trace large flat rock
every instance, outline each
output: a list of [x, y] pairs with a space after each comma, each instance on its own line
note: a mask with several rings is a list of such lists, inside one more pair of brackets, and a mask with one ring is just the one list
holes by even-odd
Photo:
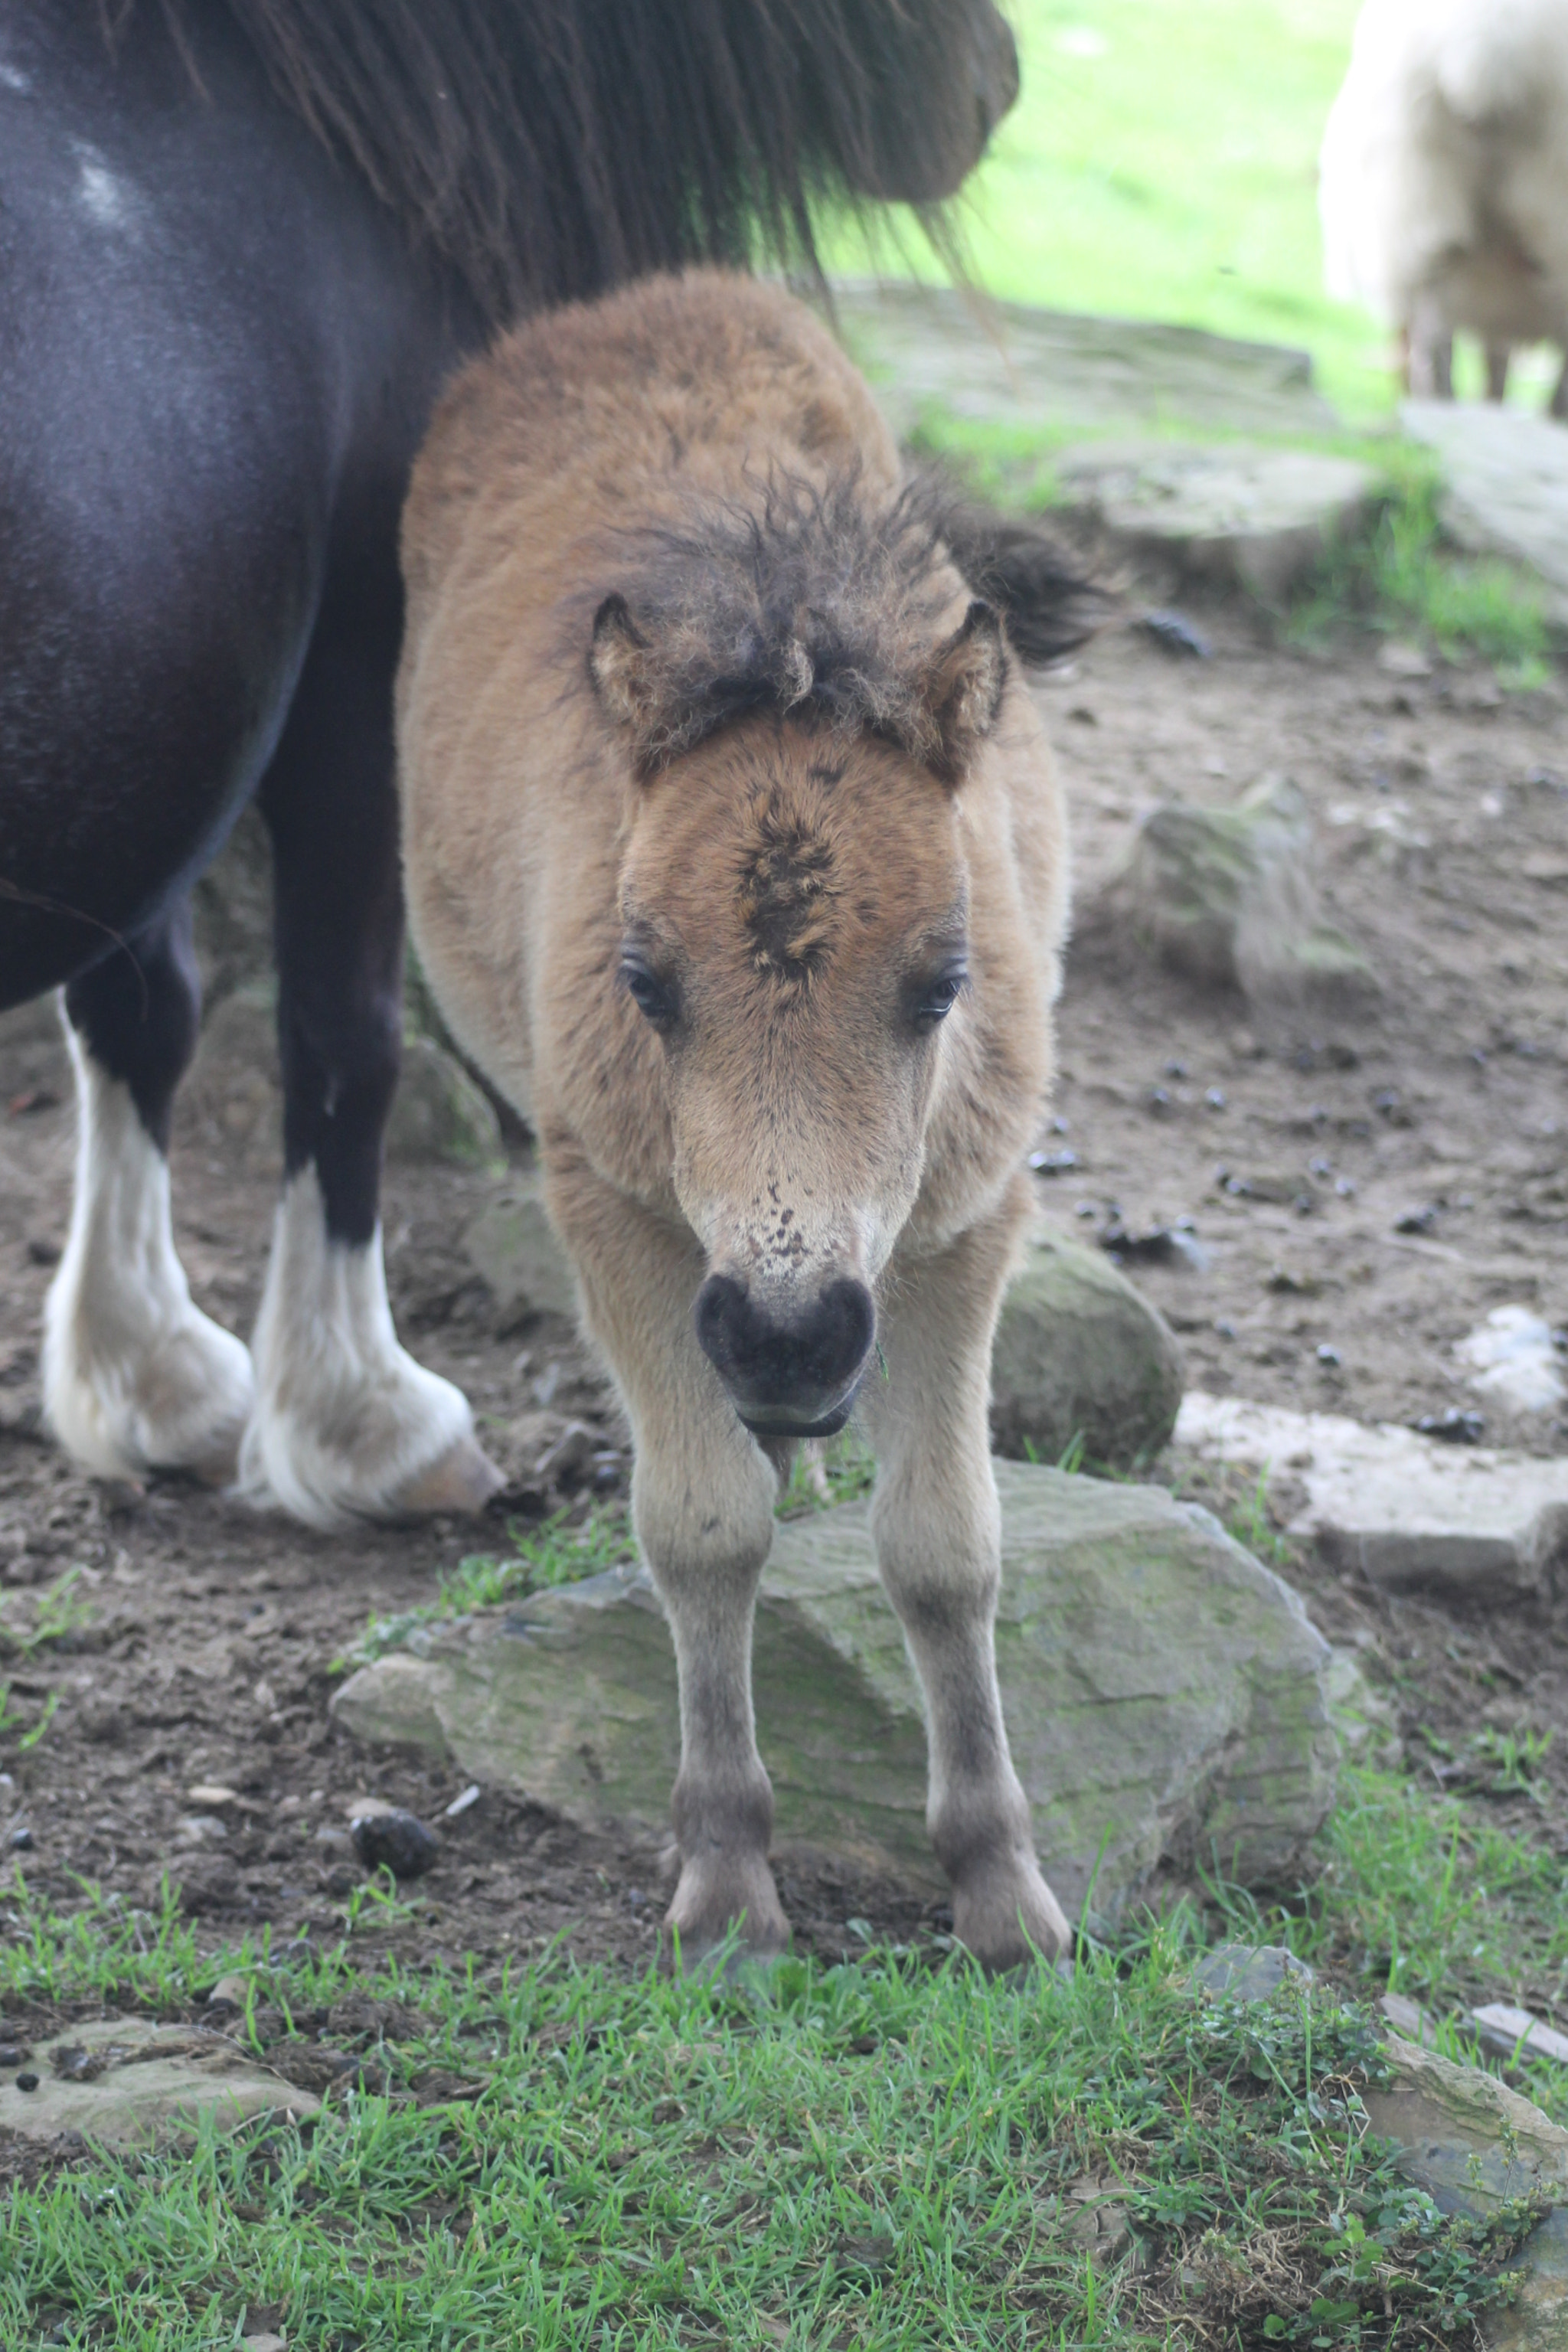
[[1352, 528], [1367, 509], [1378, 479], [1372, 467], [1357, 460], [1318, 452], [1235, 443], [1196, 448], [1146, 443], [1100, 445], [1063, 453], [1055, 468], [1065, 501], [1089, 515], [1134, 557], [1163, 561], [1186, 576], [1247, 587], [1269, 603], [1280, 603], [1321, 559], [1333, 540]]
[[837, 322], [847, 346], [867, 374], [896, 431], [906, 436], [931, 405], [957, 415], [1053, 430], [1124, 431], [1173, 423], [1280, 438], [1321, 436], [1340, 429], [1332, 409], [1312, 387], [1310, 354], [1286, 347], [1234, 341], [1192, 328], [1058, 312], [1007, 303], [975, 303], [949, 288], [845, 283], [833, 289]]
[[[1323, 1691], [1329, 1653], [1293, 1592], [1236, 1544], [1209, 1515], [1153, 1487], [1110, 1485], [1023, 1464], [996, 1464], [1004, 1513], [1004, 1577], [996, 1653], [1010, 1738], [1047, 1868], [1064, 1903], [1076, 1910], [1094, 1875], [1094, 1908], [1111, 1913], [1163, 1867], [1178, 1872], [1217, 1853], [1242, 1879], [1270, 1877], [1288, 1866], [1331, 1803], [1337, 1754]], [[674, 1659], [657, 1598], [645, 1574], [627, 1569], [538, 1597], [509, 1614], [478, 1617], [360, 1670], [334, 1700], [337, 1721], [365, 1741], [409, 1743], [451, 1759], [477, 1780], [511, 1787], [580, 1820], [664, 1826], [679, 1752]], [[825, 1851], [920, 1882], [942, 1883], [924, 1832], [925, 1741], [920, 1698], [897, 1623], [878, 1583], [864, 1503], [780, 1525], [762, 1585], [753, 1675], [760, 1739], [777, 1798], [775, 1845]]]
[[[48, 2140], [72, 2131], [111, 2148], [163, 2146], [206, 2120], [226, 2135], [253, 2116], [275, 2112], [299, 2121], [318, 2112], [321, 2101], [250, 2058], [226, 2036], [198, 2027], [159, 2026], [133, 2018], [93, 2021], [69, 2026], [36, 2042], [26, 2066], [0, 2076], [0, 2126], [33, 2139]], [[26, 2092], [16, 2088], [16, 2071], [37, 2075], [37, 2086]]]
[[1395, 1425], [1367, 1425], [1342, 1416], [1300, 1412], [1192, 1391], [1184, 1400], [1175, 1427], [1175, 1444], [1202, 1456], [1267, 1474], [1277, 1504], [1290, 1514], [1287, 1528], [1393, 1592], [1421, 1591], [1479, 1608], [1549, 1601], [1568, 1565], [1568, 1462], [1437, 1443]]
[[1443, 520], [1457, 540], [1473, 551], [1500, 554], [1530, 567], [1543, 585], [1545, 607], [1552, 620], [1568, 624], [1568, 427], [1550, 418], [1499, 404], [1423, 400], [1405, 402], [1400, 414], [1405, 431], [1436, 453], [1444, 474]]

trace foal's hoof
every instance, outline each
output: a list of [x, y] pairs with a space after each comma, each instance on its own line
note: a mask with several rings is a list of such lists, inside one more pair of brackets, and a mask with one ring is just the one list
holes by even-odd
[[1063, 1911], [1032, 1860], [994, 1872], [972, 1886], [955, 1888], [953, 1898], [954, 1931], [957, 1937], [989, 1973], [999, 1973], [1031, 1964], [1037, 1957], [1052, 1963], [1071, 1951], [1072, 1933]]
[[477, 1514], [505, 1484], [504, 1476], [470, 1435], [460, 1435], [447, 1450], [398, 1497], [401, 1510], [413, 1515], [452, 1513]]
[[664, 1924], [663, 1946], [671, 1965], [689, 1974], [718, 1969], [731, 1979], [780, 1958], [790, 1948], [790, 1929], [766, 1863], [721, 1874], [687, 1864]]

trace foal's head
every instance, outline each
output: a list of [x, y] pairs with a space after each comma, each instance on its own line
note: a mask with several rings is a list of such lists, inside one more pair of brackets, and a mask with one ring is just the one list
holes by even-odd
[[633, 732], [644, 753], [621, 877], [617, 986], [659, 1038], [674, 1139], [673, 1180], [684, 1213], [707, 1251], [710, 1269], [696, 1303], [696, 1331], [744, 1423], [762, 1437], [827, 1434], [846, 1421], [875, 1343], [874, 1286], [915, 1202], [940, 1076], [967, 1022], [969, 883], [961, 803], [963, 775], [999, 713], [1007, 660], [999, 620], [978, 601], [883, 685], [878, 724], [849, 722], [850, 689], [831, 719], [815, 691], [832, 665], [797, 637], [777, 657], [798, 664], [801, 690], [792, 716], [787, 693], [741, 710], [666, 759], [657, 750], [675, 739], [662, 652], [617, 598], [600, 608], [591, 666], [603, 704]]

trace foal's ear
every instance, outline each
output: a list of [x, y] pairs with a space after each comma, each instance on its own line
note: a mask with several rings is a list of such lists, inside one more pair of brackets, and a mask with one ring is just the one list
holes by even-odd
[[924, 685], [924, 697], [935, 743], [933, 764], [944, 781], [955, 784], [962, 777], [979, 740], [991, 731], [999, 712], [1006, 675], [1006, 654], [1001, 615], [990, 603], [972, 601], [958, 630], [937, 649]]
[[624, 595], [615, 592], [605, 597], [595, 614], [588, 656], [588, 671], [602, 706], [611, 719], [633, 729], [641, 740], [650, 733], [656, 716], [656, 684], [650, 643], [637, 627]]

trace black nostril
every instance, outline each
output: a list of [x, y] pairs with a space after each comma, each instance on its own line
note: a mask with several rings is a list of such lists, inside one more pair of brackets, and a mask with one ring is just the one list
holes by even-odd
[[751, 1305], [742, 1284], [727, 1275], [711, 1275], [699, 1291], [694, 1311], [694, 1324], [700, 1347], [723, 1378], [734, 1378], [746, 1340]]
[[832, 1283], [821, 1295], [806, 1332], [802, 1335], [820, 1369], [820, 1377], [826, 1386], [846, 1380], [860, 1368], [870, 1348], [875, 1326], [875, 1309], [871, 1293], [865, 1285], [848, 1277]]

